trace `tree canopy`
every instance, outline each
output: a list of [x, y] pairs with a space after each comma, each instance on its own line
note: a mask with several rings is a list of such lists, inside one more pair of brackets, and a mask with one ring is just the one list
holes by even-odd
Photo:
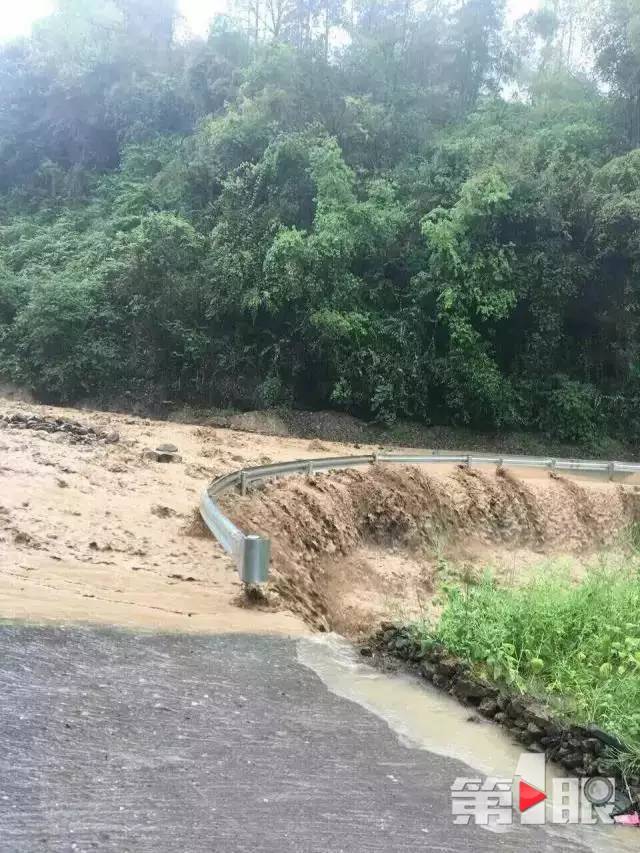
[[606, 433], [640, 439], [640, 0], [549, 1], [513, 25], [506, 22], [503, 0], [353, 0], [238, 0], [233, 15], [216, 18], [206, 39], [182, 38], [175, 0], [59, 0], [57, 12], [36, 25], [32, 36], [0, 47], [0, 371], [50, 402], [140, 392], [166, 399], [244, 407], [287, 405], [338, 408], [389, 423], [399, 417], [480, 427], [553, 430], [557, 437], [591, 444]]

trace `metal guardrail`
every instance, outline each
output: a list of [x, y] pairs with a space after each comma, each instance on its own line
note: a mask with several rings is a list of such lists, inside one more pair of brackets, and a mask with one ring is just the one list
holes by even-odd
[[546, 469], [553, 471], [600, 473], [607, 475], [611, 478], [616, 474], [640, 473], [640, 464], [583, 460], [565, 460], [550, 458], [515, 456], [499, 456], [464, 454], [441, 454], [437, 452], [430, 455], [409, 455], [378, 453], [370, 455], [299, 460], [247, 468], [218, 478], [212, 482], [202, 496], [200, 507], [201, 515], [206, 525], [227, 552], [235, 558], [241, 580], [246, 583], [265, 583], [268, 578], [271, 545], [270, 540], [262, 536], [245, 534], [222, 512], [217, 502], [218, 496], [232, 489], [238, 489], [244, 495], [252, 484], [273, 478], [293, 474], [312, 474], [323, 471], [346, 469], [381, 463], [391, 463], [407, 465], [423, 464], [461, 464], [469, 466], [488, 465], [502, 467], [520, 467]]

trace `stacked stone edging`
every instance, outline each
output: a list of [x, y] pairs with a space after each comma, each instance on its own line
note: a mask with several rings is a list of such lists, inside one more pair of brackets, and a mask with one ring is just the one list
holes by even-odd
[[[475, 709], [482, 716], [506, 727], [514, 737], [531, 751], [544, 752], [548, 759], [566, 768], [573, 777], [617, 776], [607, 753], [612, 749], [625, 751], [625, 746], [616, 737], [605, 732], [594, 725], [584, 726], [571, 724], [557, 717], [546, 707], [531, 697], [508, 692], [506, 687], [496, 685], [474, 674], [470, 665], [437, 644], [426, 650], [416, 641], [409, 629], [384, 624], [370, 648], [361, 649], [364, 654], [390, 655], [403, 661], [407, 666], [440, 689], [444, 690]], [[635, 787], [640, 786], [640, 779], [633, 778], [625, 781]]]

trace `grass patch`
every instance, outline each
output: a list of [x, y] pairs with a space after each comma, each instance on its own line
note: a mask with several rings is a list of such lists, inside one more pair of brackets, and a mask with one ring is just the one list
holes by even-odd
[[443, 612], [435, 624], [421, 623], [415, 626], [422, 641], [428, 643], [437, 640], [455, 654], [473, 663], [481, 674], [546, 701], [560, 714], [575, 723], [594, 723], [617, 736], [629, 746], [630, 754], [618, 757], [623, 770], [636, 776], [640, 770], [640, 572], [635, 559], [624, 568], [601, 565], [591, 568], [579, 584], [572, 583], [565, 570], [548, 570], [519, 588], [500, 588], [488, 572], [477, 585], [470, 583], [447, 587]]

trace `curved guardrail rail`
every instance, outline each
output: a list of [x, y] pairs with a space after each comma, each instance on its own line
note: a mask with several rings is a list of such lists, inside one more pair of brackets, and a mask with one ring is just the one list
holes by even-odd
[[247, 468], [223, 476], [213, 481], [202, 495], [200, 507], [201, 516], [209, 529], [228, 553], [234, 557], [241, 580], [246, 583], [265, 583], [268, 578], [270, 555], [270, 540], [261, 536], [243, 533], [221, 510], [217, 502], [218, 496], [232, 489], [238, 489], [245, 495], [251, 484], [290, 474], [312, 474], [323, 471], [353, 468], [382, 463], [391, 463], [407, 465], [420, 464], [464, 464], [469, 466], [484, 465], [535, 468], [572, 472], [599, 473], [606, 474], [611, 478], [616, 474], [640, 473], [640, 464], [578, 460], [565, 460], [550, 458], [515, 456], [498, 456], [463, 454], [440, 454], [436, 452], [430, 455], [409, 455], [378, 453], [370, 455], [306, 459]]

